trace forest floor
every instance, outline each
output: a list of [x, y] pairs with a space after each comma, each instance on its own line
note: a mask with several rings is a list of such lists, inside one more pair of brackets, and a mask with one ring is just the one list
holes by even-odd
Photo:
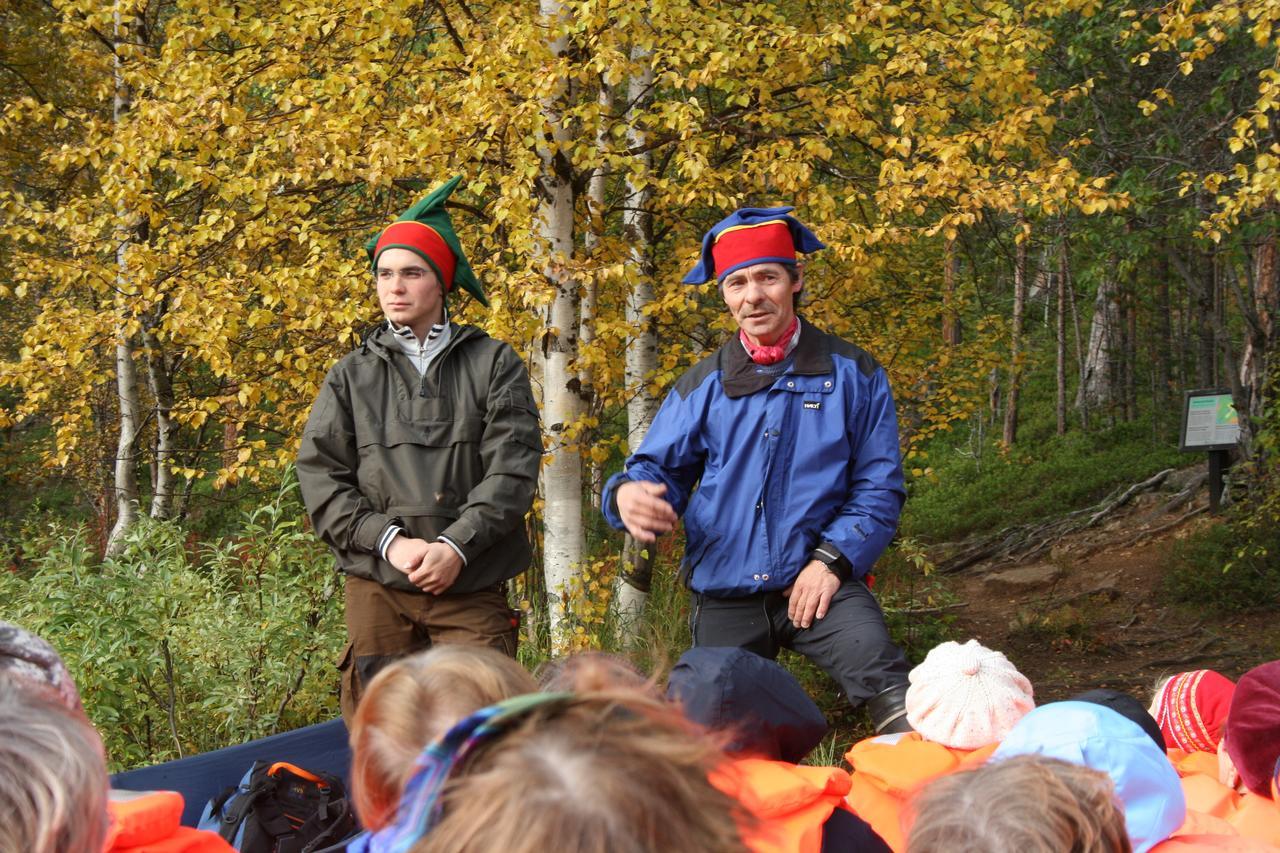
[[943, 582], [956, 598], [952, 635], [960, 639], [975, 638], [985, 646], [1003, 651], [1033, 683], [1038, 703], [1062, 699], [1092, 688], [1111, 687], [1147, 699], [1159, 676], [1199, 668], [1215, 669], [1234, 679], [1259, 663], [1280, 658], [1280, 611], [1274, 607], [1243, 612], [1225, 612], [1173, 602], [1162, 588], [1174, 543], [1213, 521], [1201, 507], [1207, 504], [1207, 487], [1201, 485], [1195, 498], [1169, 511], [1170, 495], [1198, 472], [1192, 469], [1178, 472], [1156, 490], [1144, 491], [1108, 513], [1101, 523], [1053, 536], [1034, 557], [984, 559], [945, 575]]

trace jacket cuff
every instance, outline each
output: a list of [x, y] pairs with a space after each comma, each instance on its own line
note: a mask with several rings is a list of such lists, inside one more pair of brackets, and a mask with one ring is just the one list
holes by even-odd
[[851, 563], [834, 544], [828, 541], [823, 541], [812, 552], [811, 559], [823, 562], [842, 583], [852, 579], [853, 568]]
[[476, 532], [470, 523], [461, 519], [451, 524], [437, 536], [437, 541], [442, 541], [449, 545], [462, 557], [464, 564], [468, 564], [478, 554], [483, 550], [476, 541]]
[[387, 552], [389, 547], [396, 536], [404, 533], [404, 529], [393, 520], [380, 536], [377, 548], [377, 552], [381, 556], [383, 560], [387, 560]]
[[617, 503], [617, 493], [620, 486], [632, 480], [624, 474], [615, 475], [606, 485], [602, 509], [604, 515], [607, 522], [616, 529], [625, 530]]
[[459, 557], [462, 560], [464, 567], [469, 563], [466, 555], [460, 547], [453, 541], [443, 534], [437, 537], [437, 541], [441, 542], [449, 546]]
[[378, 554], [378, 547], [387, 528], [398, 521], [384, 513], [372, 512], [359, 523], [352, 538], [353, 543], [358, 549], [369, 553]]

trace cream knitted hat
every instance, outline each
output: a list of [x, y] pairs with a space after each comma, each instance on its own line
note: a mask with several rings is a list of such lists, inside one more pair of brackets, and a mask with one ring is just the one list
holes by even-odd
[[911, 726], [925, 738], [952, 748], [974, 749], [1000, 741], [1019, 719], [1034, 707], [1032, 685], [1002, 653], [984, 647], [972, 639], [963, 644], [946, 641], [930, 651], [923, 662], [909, 673], [910, 684], [905, 697], [907, 719]]

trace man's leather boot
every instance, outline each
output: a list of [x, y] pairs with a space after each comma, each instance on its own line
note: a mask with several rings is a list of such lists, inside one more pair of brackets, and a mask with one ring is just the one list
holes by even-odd
[[867, 701], [866, 705], [876, 734], [888, 734], [914, 731], [906, 719], [905, 699], [908, 687], [907, 682], [885, 689]]

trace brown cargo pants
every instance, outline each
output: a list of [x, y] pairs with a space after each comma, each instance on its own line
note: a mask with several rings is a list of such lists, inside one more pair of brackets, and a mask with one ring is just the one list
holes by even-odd
[[348, 575], [345, 579], [345, 610], [348, 638], [338, 664], [341, 674], [340, 701], [343, 718], [349, 726], [363, 691], [378, 671], [396, 659], [436, 644], [461, 644], [490, 646], [514, 658], [517, 650], [518, 614], [508, 604], [505, 582], [471, 593], [436, 595], [395, 590], [373, 581]]

